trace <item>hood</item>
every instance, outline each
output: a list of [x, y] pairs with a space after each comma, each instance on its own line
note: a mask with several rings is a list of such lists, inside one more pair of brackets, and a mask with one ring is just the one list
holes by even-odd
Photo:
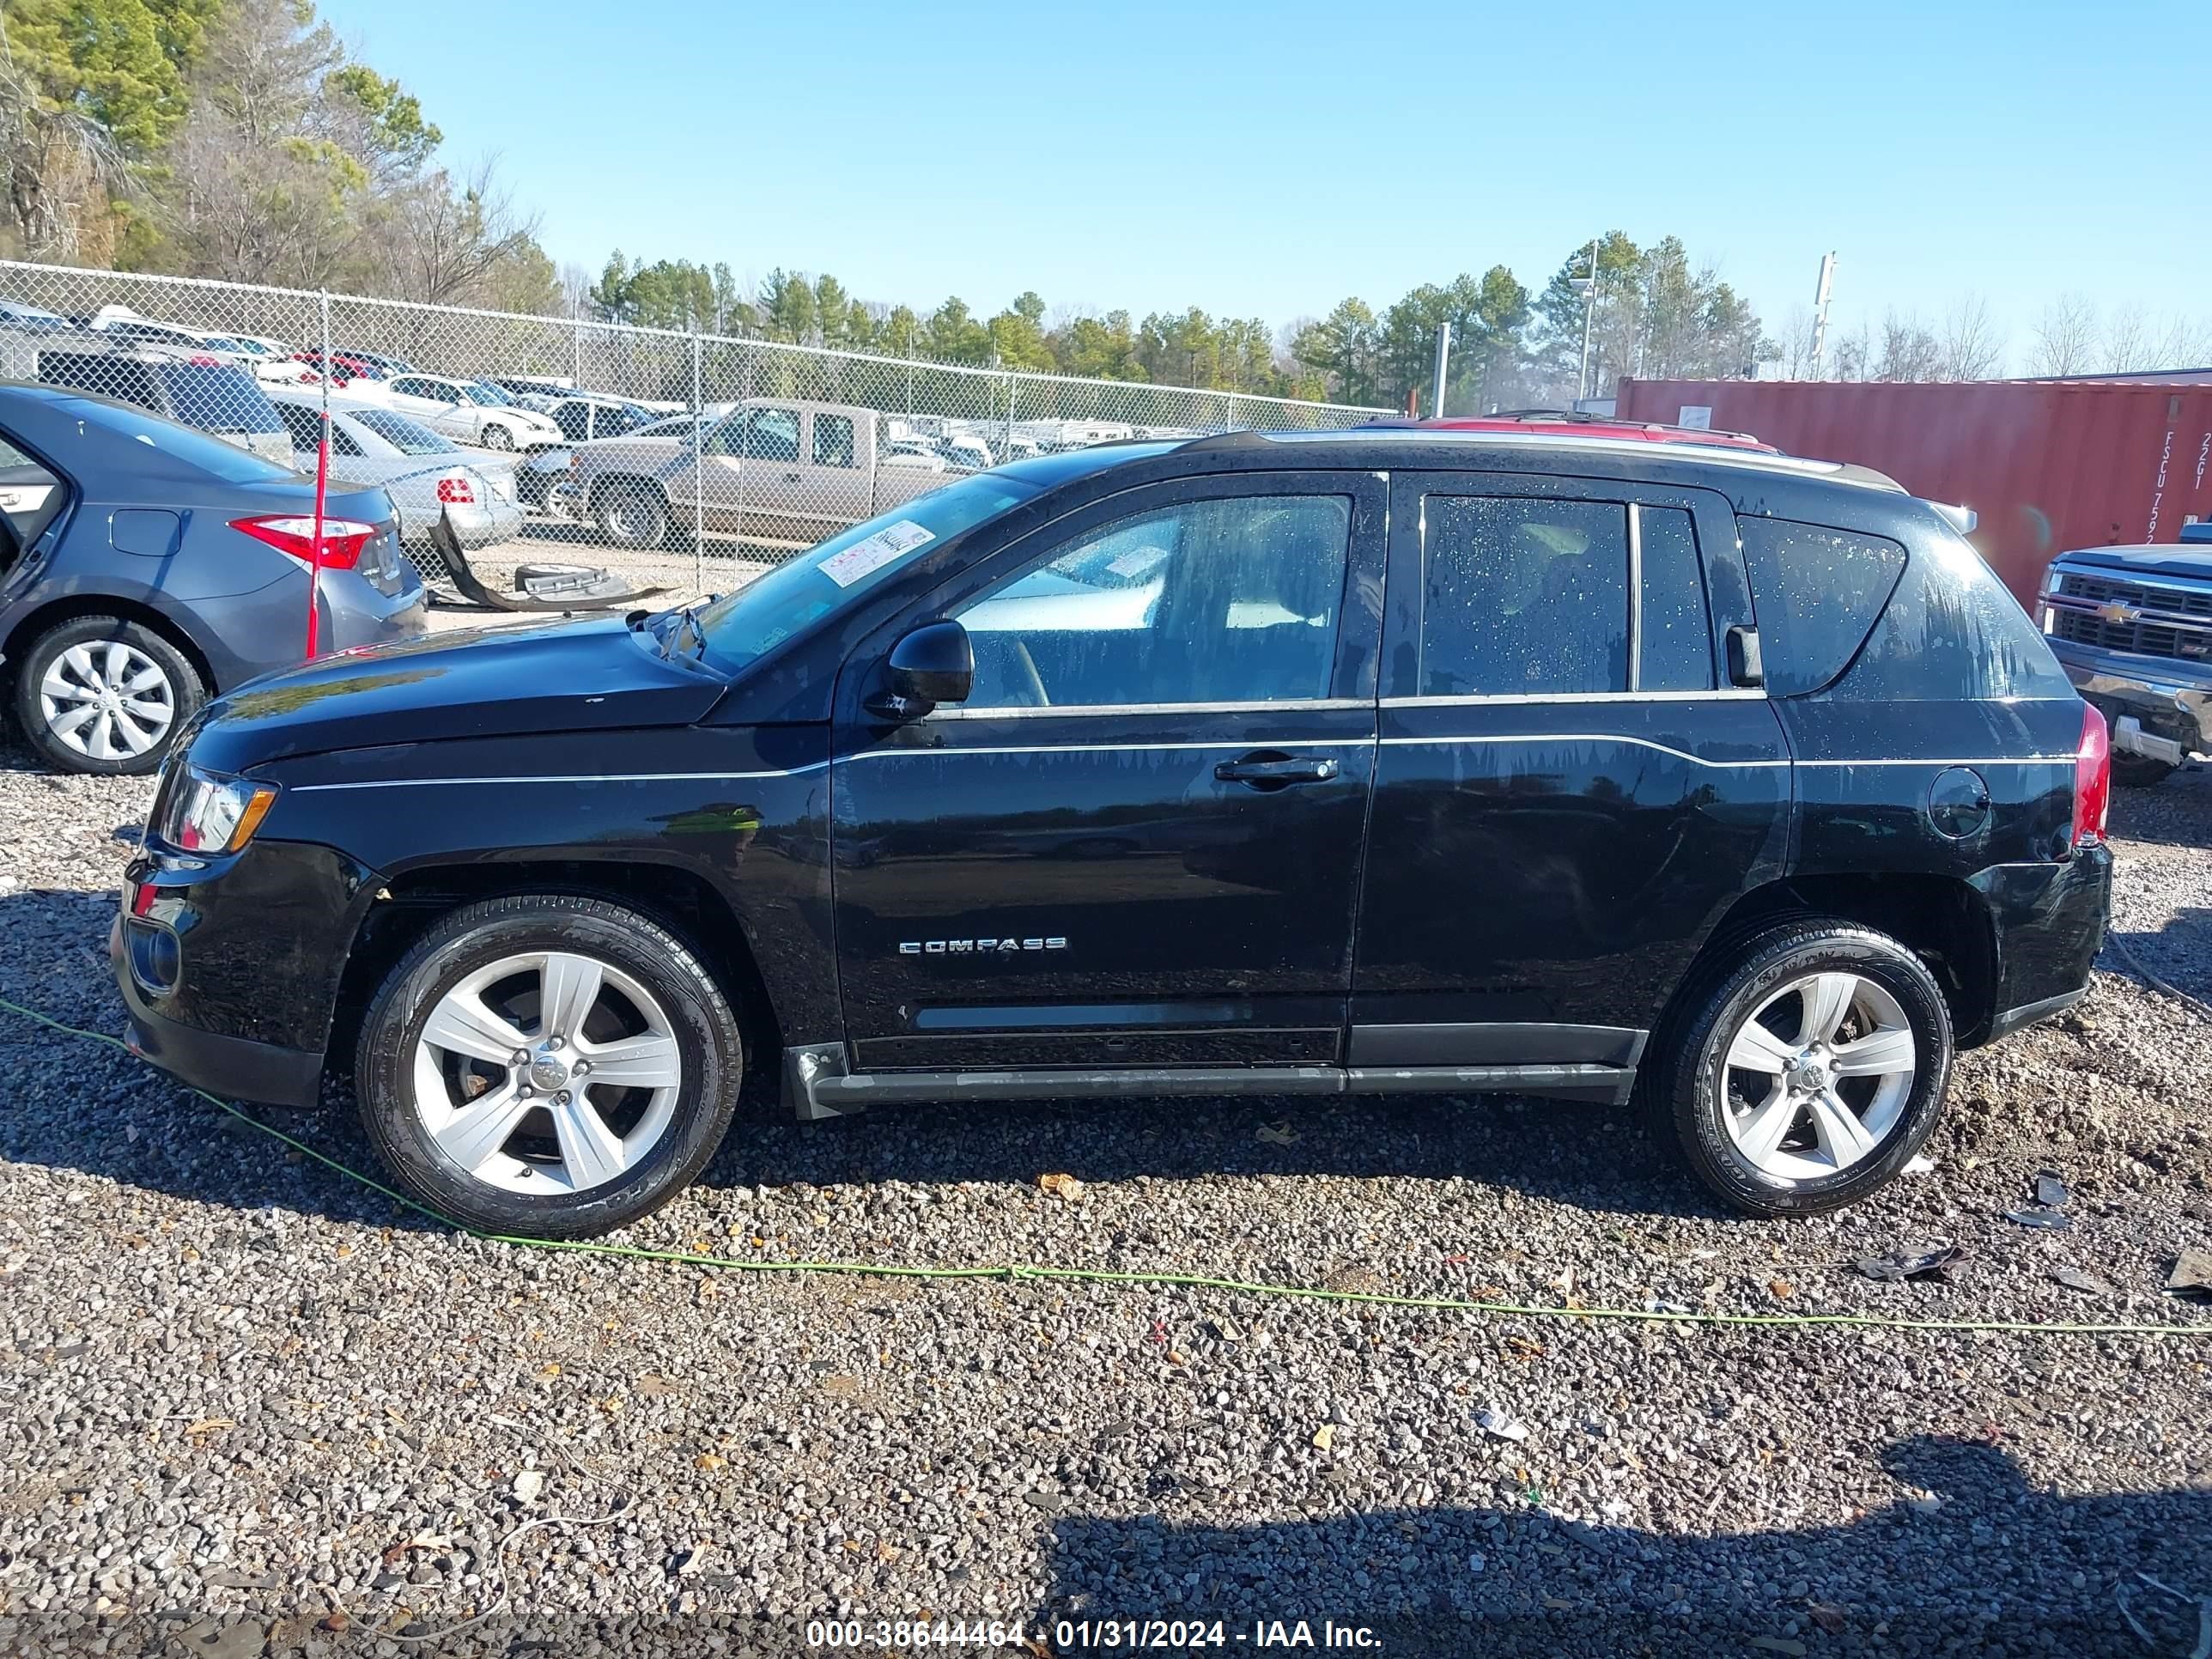
[[290, 757], [336, 750], [451, 739], [687, 725], [704, 716], [726, 689], [724, 681], [701, 670], [661, 659], [651, 635], [632, 630], [619, 616], [594, 617], [435, 635], [406, 643], [361, 648], [255, 679], [210, 704], [191, 746], [195, 762], [216, 771], [237, 773]]
[[2178, 544], [2148, 544], [2145, 545], [2103, 547], [2066, 552], [2054, 562], [2069, 568], [2094, 568], [2137, 575], [2201, 580], [2212, 585], [2212, 547]]

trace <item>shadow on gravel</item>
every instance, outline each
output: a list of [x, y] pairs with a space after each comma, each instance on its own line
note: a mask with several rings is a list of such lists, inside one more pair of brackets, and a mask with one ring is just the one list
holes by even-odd
[[[1155, 1518], [1062, 1517], [1054, 1529], [1054, 1618], [1224, 1619], [1225, 1646], [1253, 1650], [1264, 1624], [1307, 1620], [1315, 1649], [1327, 1648], [1322, 1620], [1371, 1629], [1382, 1651], [1395, 1656], [1812, 1654], [2191, 1654], [2199, 1637], [2197, 1607], [2142, 1583], [2142, 1573], [2188, 1596], [2212, 1592], [2212, 1492], [2186, 1491], [2068, 1498], [2032, 1489], [2008, 1454], [1983, 1443], [1923, 1436], [1896, 1443], [1882, 1461], [1908, 1492], [1845, 1523], [1771, 1533], [1692, 1536], [1559, 1519], [1537, 1508], [1381, 1510], [1248, 1528], [1179, 1527]], [[2118, 1599], [2123, 1593], [2154, 1644], [2131, 1635]]]
[[[2212, 907], [2196, 906], [2179, 908], [2156, 931], [2115, 931], [2114, 936], [2136, 955], [2142, 965], [2191, 995], [2212, 1001]], [[2103, 964], [2124, 974], [2131, 970], [2125, 958], [2114, 951]]]
[[[1632, 1110], [1501, 1097], [1135, 1101], [1123, 1103], [938, 1103], [805, 1126], [792, 1122], [763, 1090], [751, 1089], [702, 1188], [899, 1182], [1006, 1184], [1027, 1191], [1048, 1170], [1107, 1184], [1146, 1179], [1196, 1183], [1253, 1176], [1463, 1177], [1577, 1208], [1638, 1217], [1721, 1215], [1659, 1152]], [[343, 1218], [429, 1228], [432, 1224], [228, 1117], [142, 1060], [0, 1012], [0, 1044], [14, 1109], [0, 1115], [0, 1155], [17, 1162], [70, 1168], [184, 1197], [249, 1208], [274, 1204]], [[105, 953], [112, 896], [34, 889], [0, 898], [0, 994], [73, 1026], [120, 1036], [125, 1021]], [[253, 1108], [256, 1116], [366, 1174], [377, 1175], [344, 1082], [326, 1077], [322, 1111]]]

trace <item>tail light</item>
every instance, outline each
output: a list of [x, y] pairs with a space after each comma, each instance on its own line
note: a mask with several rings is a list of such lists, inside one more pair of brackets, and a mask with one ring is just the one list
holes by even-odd
[[2095, 706], [2086, 705], [2075, 774], [2072, 842], [2077, 846], [2100, 843], [2106, 836], [2111, 789], [2111, 756], [2108, 727], [2104, 715]]
[[475, 505], [476, 497], [471, 482], [465, 474], [455, 473], [441, 477], [437, 483], [436, 495], [439, 501], [448, 504]]
[[[312, 565], [316, 563], [313, 517], [306, 515], [273, 515], [231, 520], [230, 527]], [[326, 517], [323, 522], [323, 568], [356, 568], [364, 548], [380, 532], [380, 526], [349, 519]]]

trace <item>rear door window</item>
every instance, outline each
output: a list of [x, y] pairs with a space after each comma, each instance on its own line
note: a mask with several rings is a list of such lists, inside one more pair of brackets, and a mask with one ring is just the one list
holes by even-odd
[[1425, 565], [1419, 684], [1423, 696], [1623, 693], [1629, 689], [1630, 611], [1628, 509], [1623, 503], [1510, 497], [1430, 495], [1425, 500]]
[[1904, 547], [1887, 538], [1825, 526], [1771, 519], [1742, 517], [1737, 522], [1759, 617], [1765, 684], [1772, 696], [1795, 696], [1817, 690], [1834, 681], [1858, 651], [1896, 586], [1907, 562]]
[[1636, 690], [1649, 691], [1707, 691], [1714, 687], [1714, 660], [1705, 586], [1692, 514], [1686, 510], [1639, 506], [1635, 509], [1640, 574]]

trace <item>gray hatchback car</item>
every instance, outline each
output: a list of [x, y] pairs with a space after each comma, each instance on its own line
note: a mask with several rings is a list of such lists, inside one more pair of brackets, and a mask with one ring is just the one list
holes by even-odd
[[[0, 670], [8, 704], [30, 746], [62, 769], [112, 775], [152, 771], [184, 723], [210, 697], [303, 657], [313, 540], [313, 481], [215, 437], [129, 405], [64, 387], [0, 382]], [[415, 637], [427, 629], [426, 605], [419, 577], [399, 553], [394, 511], [383, 489], [333, 487], [327, 495], [318, 611], [320, 652]]]

